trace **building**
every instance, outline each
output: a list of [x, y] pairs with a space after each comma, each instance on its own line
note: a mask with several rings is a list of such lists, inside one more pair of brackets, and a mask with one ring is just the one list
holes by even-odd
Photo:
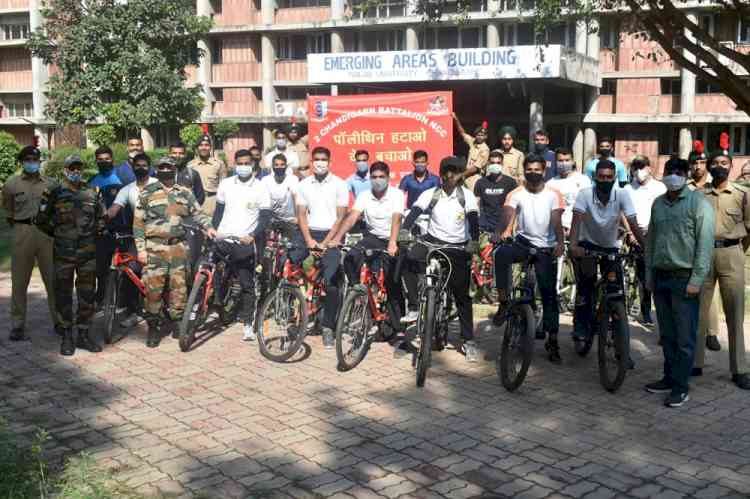
[[[597, 135], [614, 137], [617, 157], [626, 160], [636, 154], [644, 154], [660, 165], [674, 152], [686, 156], [694, 139], [704, 139], [709, 151], [717, 145], [720, 132], [729, 132], [735, 156], [750, 156], [750, 118], [714, 88], [678, 67], [658, 50], [658, 45], [623, 28], [628, 18], [601, 17], [596, 33], [570, 22], [547, 34], [549, 47], [559, 46], [562, 67], [574, 60], [581, 71], [568, 66], [566, 74], [550, 78], [519, 77], [454, 81], [399, 81], [310, 83], [308, 76], [307, 54], [495, 47], [532, 45], [534, 41], [532, 19], [520, 19], [516, 7], [522, 0], [473, 0], [468, 21], [459, 25], [443, 22], [427, 26], [419, 21], [412, 0], [230, 0], [197, 0], [197, 13], [213, 17], [216, 25], [202, 47], [207, 55], [199, 68], [190, 68], [191, 81], [203, 86], [207, 99], [202, 121], [209, 122], [228, 117], [241, 123], [240, 135], [224, 146], [228, 152], [257, 143], [270, 144], [271, 130], [289, 123], [293, 116], [300, 124], [306, 121], [305, 97], [310, 94], [341, 94], [446, 89], [454, 91], [454, 108], [468, 129], [487, 119], [493, 143], [498, 127], [507, 123], [518, 127], [520, 138], [527, 141], [532, 131], [543, 126], [551, 132], [553, 145], [572, 146], [579, 163], [595, 155]], [[24, 144], [36, 134], [43, 140], [50, 135], [42, 112], [47, 69], [24, 49], [24, 38], [39, 22], [39, 0], [0, 0], [0, 129], [10, 130]], [[692, 15], [724, 43], [742, 48], [750, 43], [750, 27], [732, 16], [697, 5]], [[161, 147], [176, 137], [176, 130], [164, 129], [146, 137]], [[445, 1], [444, 19], [457, 9], [454, 1]]]

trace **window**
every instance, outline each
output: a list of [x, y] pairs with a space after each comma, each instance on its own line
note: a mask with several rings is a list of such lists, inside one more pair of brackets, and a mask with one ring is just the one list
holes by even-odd
[[738, 21], [738, 30], [737, 43], [750, 43], [750, 22], [744, 19], [740, 18]]
[[620, 23], [618, 19], [612, 18], [603, 18], [600, 22], [599, 30], [600, 38], [600, 44], [602, 48], [611, 49], [617, 49], [619, 46], [619, 41]]
[[298, 8], [315, 7], [319, 7], [330, 6], [330, 0], [277, 0], [277, 8]]
[[307, 53], [327, 53], [331, 52], [330, 37], [328, 33], [319, 33], [321, 34], [309, 35], [306, 37]]
[[696, 81], [696, 94], [718, 94], [722, 93], [721, 88], [714, 84], [709, 83], [704, 80], [697, 78]]
[[304, 100], [309, 95], [329, 95], [330, 91], [329, 86], [320, 86], [316, 87], [277, 87], [276, 91], [277, 91], [278, 100]]
[[393, 51], [404, 50], [404, 32], [401, 30], [381, 30], [377, 31], [359, 31], [355, 32], [355, 46], [359, 47], [359, 51]]
[[297, 35], [283, 36], [278, 39], [277, 48], [277, 59], [282, 60], [305, 60], [307, 53], [327, 53], [331, 51], [330, 42], [330, 37], [328, 33], [321, 33], [307, 36], [301, 35]]
[[212, 64], [222, 64], [223, 43], [221, 39], [213, 39], [211, 46], [211, 60]]
[[516, 25], [516, 43], [519, 45], [534, 45], [534, 26], [530, 23], [524, 23]]
[[616, 79], [602, 79], [602, 86], [600, 90], [600, 95], [608, 95], [612, 96], [616, 95], [617, 81]]
[[155, 143], [155, 147], [160, 148], [165, 148], [179, 141], [180, 141], [179, 132], [179, 127], [175, 126], [156, 126], [153, 135]]
[[485, 46], [484, 35], [484, 30], [477, 27], [459, 28], [453, 26], [448, 28], [438, 28], [426, 29], [424, 32], [424, 37], [422, 46], [426, 49], [476, 48]]
[[[698, 140], [703, 141], [706, 151], [713, 151], [719, 148], [720, 135], [725, 132], [729, 134], [730, 140], [731, 152], [736, 155], [744, 155], [746, 151], [750, 151], [750, 127], [745, 126], [725, 125], [701, 125], [690, 128], [692, 141]], [[679, 149], [679, 138], [681, 126], [675, 126], [673, 127], [665, 127], [660, 131], [659, 146], [659, 154], [665, 154], [665, 155], [678, 153]]]
[[16, 24], [6, 24], [0, 25], [0, 39], [5, 40], [20, 40], [29, 38], [30, 28], [29, 24], [21, 23]]
[[681, 79], [677, 78], [663, 78], [660, 80], [661, 84], [661, 95], [681, 95]]
[[366, 17], [371, 18], [398, 17], [407, 15], [406, 0], [381, 0], [376, 3], [359, 0], [354, 0], [352, 3], [354, 17], [364, 18]]
[[219, 15], [223, 14], [222, 13], [223, 5], [223, 1], [221, 0], [210, 0], [211, 7], [214, 14]]
[[505, 23], [501, 25], [503, 28], [503, 46], [512, 46], [517, 45], [517, 24]]
[[29, 117], [33, 117], [33, 104], [31, 99], [27, 99], [19, 98], [19, 99], [9, 100], [11, 99], [6, 100], [5, 105], [7, 112], [7, 116], [10, 118]]
[[[679, 151], [679, 137], [680, 127], [672, 127], [667, 126], [659, 128], [659, 133], [658, 154], [663, 155], [668, 155], [677, 154]], [[693, 137], [694, 141], [695, 137]]]
[[547, 31], [545, 43], [553, 45], [560, 45], [571, 48], [575, 48], [576, 42], [576, 29], [575, 22], [569, 22], [556, 25]]
[[224, 100], [223, 89], [221, 88], [213, 88], [212, 91], [214, 97], [214, 101], [217, 102], [223, 102]]

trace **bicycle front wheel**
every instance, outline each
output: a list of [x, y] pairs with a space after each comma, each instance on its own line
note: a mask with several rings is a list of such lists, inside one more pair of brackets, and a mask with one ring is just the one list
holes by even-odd
[[119, 299], [119, 291], [122, 280], [122, 273], [115, 269], [110, 271], [109, 275], [107, 279], [104, 306], [104, 321], [103, 336], [106, 344], [111, 344], [113, 340], [114, 332], [117, 326], [117, 319], [118, 321], [117, 311]]
[[558, 300], [558, 308], [561, 313], [566, 312], [574, 312], [575, 308], [576, 291], [577, 289], [574, 268], [570, 259], [566, 257], [562, 259], [559, 271], [558, 288], [557, 292]]
[[534, 313], [530, 305], [526, 304], [513, 306], [502, 341], [501, 350], [496, 362], [496, 368], [501, 381], [506, 390], [513, 392], [521, 386], [525, 378], [533, 356], [535, 328], [536, 324]]
[[179, 328], [179, 346], [182, 352], [187, 352], [191, 347], [195, 338], [195, 333], [199, 326], [204, 323], [207, 316], [207, 311], [204, 306], [206, 292], [208, 287], [205, 274], [199, 274], [194, 281]]
[[302, 345], [305, 337], [306, 326], [308, 319], [305, 297], [299, 287], [281, 282], [275, 291], [267, 296], [262, 305], [256, 325], [260, 353], [266, 358], [275, 362], [285, 362], [295, 355]]
[[614, 301], [605, 305], [606, 309], [599, 323], [598, 346], [598, 362], [601, 385], [609, 392], [614, 392], [618, 390], [624, 381], [626, 375], [628, 356], [626, 340], [628, 336], [628, 320], [625, 305], [622, 301]]
[[355, 368], [364, 358], [369, 350], [370, 338], [369, 332], [373, 324], [372, 315], [369, 308], [369, 301], [366, 289], [360, 285], [356, 285], [349, 290], [345, 299], [336, 327], [336, 351], [339, 371], [345, 372]]
[[435, 331], [435, 315], [437, 299], [436, 291], [433, 289], [428, 289], [425, 293], [425, 298], [420, 304], [420, 308], [416, 327], [419, 341], [419, 348], [416, 359], [416, 387], [423, 387], [426, 379], [427, 372], [431, 362], [432, 344]]

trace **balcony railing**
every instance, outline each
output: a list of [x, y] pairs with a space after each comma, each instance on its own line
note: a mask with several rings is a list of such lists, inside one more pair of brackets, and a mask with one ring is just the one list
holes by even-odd
[[326, 21], [331, 18], [331, 9], [327, 6], [320, 6], [318, 7], [300, 7], [277, 9], [275, 16], [275, 20], [276, 24], [288, 24], [311, 23], [317, 23]]
[[234, 63], [216, 64], [212, 65], [212, 83], [231, 83], [257, 81], [261, 79], [261, 67], [260, 63], [254, 62], [248, 62], [246, 63]]
[[308, 77], [307, 64], [306, 60], [287, 60], [276, 62], [275, 71], [276, 80], [283, 81], [307, 81]]
[[26, 70], [14, 71], [4, 70], [0, 64], [0, 90], [6, 89], [17, 90], [26, 90], [31, 91], [33, 79], [32, 78], [32, 70]]
[[0, 0], [0, 10], [23, 9], [29, 9], [30, 0]]
[[19, 41], [28, 40], [31, 29], [29, 24], [0, 24], [0, 41]]

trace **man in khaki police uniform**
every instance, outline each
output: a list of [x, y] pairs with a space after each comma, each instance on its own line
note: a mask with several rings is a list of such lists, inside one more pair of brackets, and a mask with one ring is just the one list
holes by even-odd
[[469, 146], [469, 150], [466, 168], [463, 175], [464, 185], [473, 193], [476, 182], [484, 176], [489, 157], [490, 150], [486, 142], [488, 137], [487, 122], [483, 122], [481, 126], [476, 128], [473, 136], [468, 134], [463, 127], [456, 113], [453, 113], [454, 122], [459, 132], [465, 143]]
[[287, 148], [297, 153], [299, 161], [299, 167], [305, 167], [309, 166], [308, 135], [301, 136], [301, 129], [298, 124], [293, 123], [289, 129], [288, 136], [289, 143]]
[[53, 289], [53, 242], [51, 238], [40, 231], [34, 224], [34, 217], [38, 214], [41, 197], [46, 190], [54, 187], [54, 181], [40, 174], [40, 151], [32, 146], [26, 146], [19, 152], [18, 159], [22, 166], [22, 172], [11, 176], [5, 184], [2, 191], [3, 207], [12, 232], [11, 276], [12, 282], [11, 317], [11, 329], [10, 340], [15, 341], [25, 340], [25, 325], [27, 302], [27, 290], [35, 262], [39, 267], [47, 293], [47, 299], [50, 312], [56, 330], [58, 330], [55, 308], [55, 301]]
[[[705, 332], [716, 283], [718, 281], [721, 298], [727, 321], [729, 343], [730, 367], [733, 382], [742, 389], [750, 389], [750, 377], [746, 360], [743, 323], [744, 319], [744, 253], [750, 245], [750, 190], [729, 183], [729, 177], [732, 167], [732, 159], [729, 152], [721, 151], [713, 156], [709, 162], [712, 182], [704, 187], [703, 193], [715, 212], [715, 241], [711, 267], [701, 290], [699, 332]], [[705, 342], [698, 339], [693, 374], [700, 375], [704, 364], [705, 352]]]
[[202, 207], [203, 211], [210, 217], [212, 216], [216, 205], [216, 194], [218, 190], [218, 186], [222, 179], [228, 176], [227, 168], [223, 161], [215, 158], [211, 157], [212, 146], [210, 137], [204, 134], [197, 146], [197, 157], [188, 163], [187, 167], [191, 168], [199, 173], [205, 194], [205, 201]]

